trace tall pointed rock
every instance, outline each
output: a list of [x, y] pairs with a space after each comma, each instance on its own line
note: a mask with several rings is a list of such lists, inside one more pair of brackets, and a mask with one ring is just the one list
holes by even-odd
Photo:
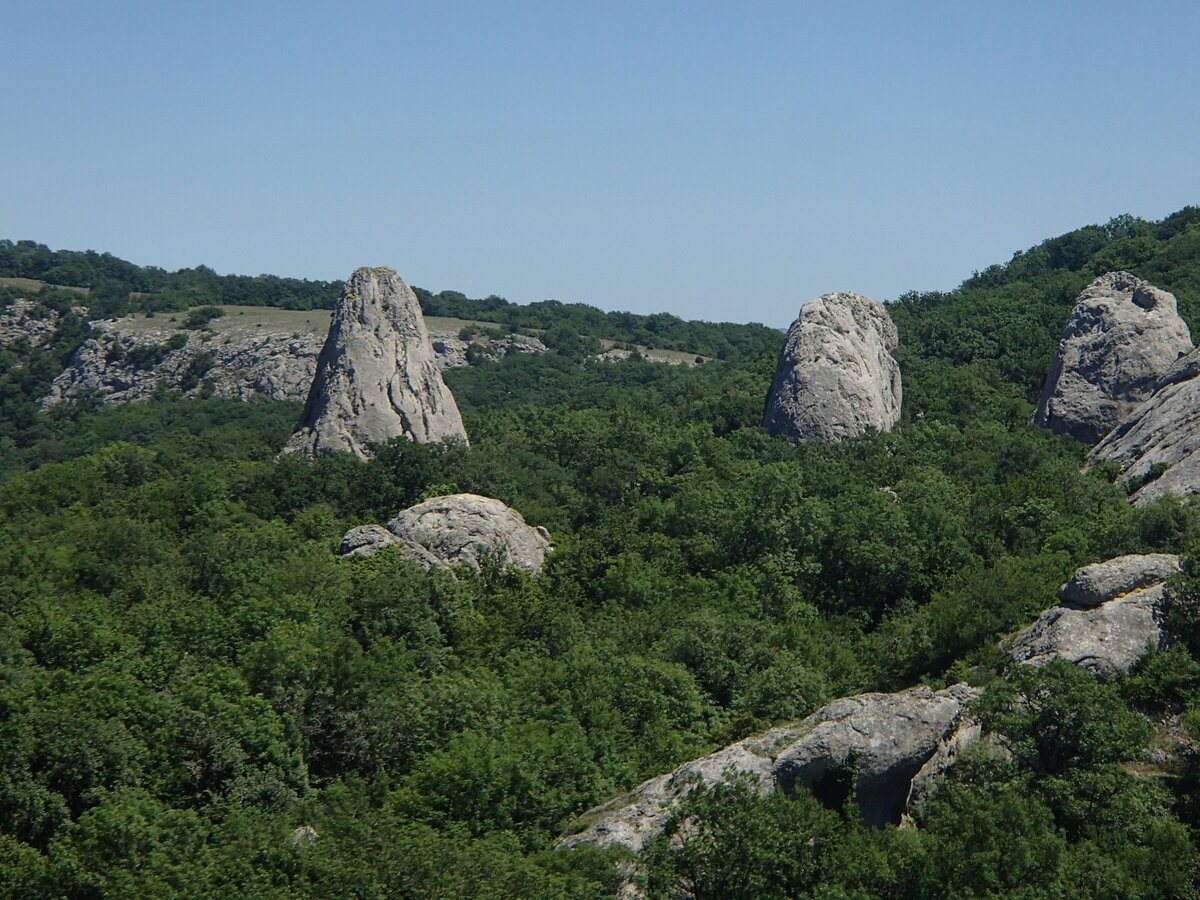
[[299, 427], [283, 450], [320, 457], [344, 450], [364, 459], [370, 455], [370, 446], [400, 436], [424, 443], [450, 437], [467, 438], [453, 395], [443, 382], [417, 298], [394, 269], [362, 267], [351, 275], [335, 310]]

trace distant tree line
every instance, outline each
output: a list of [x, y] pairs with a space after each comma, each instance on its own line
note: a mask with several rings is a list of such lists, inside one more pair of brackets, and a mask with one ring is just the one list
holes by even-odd
[[[343, 282], [286, 278], [273, 275], [220, 275], [205, 265], [169, 272], [159, 267], [134, 265], [109, 253], [52, 249], [30, 240], [0, 240], [0, 277], [35, 279], [52, 285], [88, 289], [87, 296], [68, 296], [72, 301], [86, 305], [92, 318], [119, 316], [135, 312], [177, 311], [204, 305], [266, 306], [297, 310], [333, 309], [340, 295]], [[479, 300], [455, 291], [432, 292], [414, 287], [425, 315], [492, 321], [512, 331], [540, 332], [548, 345], [572, 356], [598, 352], [601, 340], [675, 350], [724, 359], [747, 359], [779, 344], [779, 332], [764, 325], [688, 321], [666, 313], [643, 315], [626, 312], [605, 312], [589, 305], [548, 300], [521, 306], [494, 295]], [[0, 300], [21, 292], [13, 288], [5, 288]]]

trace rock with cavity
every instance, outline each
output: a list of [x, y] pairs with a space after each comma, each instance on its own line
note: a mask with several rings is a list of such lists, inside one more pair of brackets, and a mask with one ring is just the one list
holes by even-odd
[[836, 700], [800, 722], [775, 728], [683, 765], [668, 774], [648, 780], [629, 793], [586, 813], [579, 822], [580, 831], [564, 839], [563, 846], [592, 843], [602, 846], [622, 845], [636, 852], [644, 848], [666, 825], [680, 800], [698, 784], [717, 785], [744, 774], [756, 779], [760, 792], [811, 790], [826, 803], [844, 800], [852, 780], [857, 782], [857, 801], [865, 822], [878, 826], [899, 821], [916, 775], [954, 733], [967, 704], [980, 693], [977, 689], [959, 683], [940, 691], [922, 687], [894, 694], [870, 693]]
[[431, 498], [401, 512], [384, 527], [377, 525], [359, 526], [347, 532], [343, 539], [341, 553], [348, 556], [370, 556], [387, 546], [398, 545], [402, 553], [427, 568], [465, 565], [478, 570], [485, 561], [493, 559], [503, 566], [511, 566], [533, 572], [540, 571], [547, 555], [553, 547], [545, 528], [528, 526], [520, 513], [498, 500], [473, 494], [455, 494]]
[[1093, 445], [1151, 395], [1157, 383], [1180, 357], [1193, 350], [1189, 329], [1177, 312], [1176, 297], [1126, 272], [1110, 272], [1096, 279], [1080, 293], [1062, 334], [1059, 348], [1033, 422]]
[[890, 431], [899, 420], [902, 395], [900, 370], [895, 358], [898, 342], [897, 329], [882, 304], [856, 293], [839, 292], [824, 295], [805, 304], [789, 331], [767, 401], [763, 426], [772, 434], [783, 434], [794, 438], [840, 441], [871, 431]]
[[364, 459], [371, 454], [371, 446], [400, 436], [419, 442], [433, 442], [447, 438], [466, 439], [466, 432], [453, 397], [443, 381], [416, 296], [392, 268], [361, 268], [351, 274], [334, 314], [300, 424], [284, 451], [321, 456], [344, 450]]

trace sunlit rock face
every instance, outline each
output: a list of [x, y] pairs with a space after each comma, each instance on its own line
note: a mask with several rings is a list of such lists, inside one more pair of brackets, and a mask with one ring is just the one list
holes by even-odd
[[428, 569], [464, 565], [479, 570], [490, 558], [502, 566], [512, 566], [533, 573], [540, 571], [553, 545], [545, 528], [529, 526], [519, 512], [498, 500], [474, 494], [454, 494], [430, 498], [399, 513], [386, 526], [366, 525], [353, 528], [343, 537], [342, 554], [348, 556], [370, 556], [387, 546], [398, 545], [402, 553]]
[[318, 457], [345, 450], [363, 459], [370, 455], [370, 446], [399, 436], [419, 442], [433, 442], [446, 438], [466, 439], [465, 428], [453, 397], [443, 381], [416, 295], [392, 268], [360, 268], [352, 274], [334, 313], [299, 427], [284, 450]]
[[840, 441], [871, 431], [890, 431], [900, 418], [902, 392], [900, 371], [894, 355], [898, 345], [897, 329], [882, 304], [854, 292], [829, 293], [807, 303], [789, 330], [765, 407], [764, 426], [770, 433], [810, 440]]
[[1158, 380], [1169, 371], [1178, 358], [1193, 350], [1189, 329], [1178, 314], [1175, 297], [1126, 272], [1111, 272], [1096, 279], [1081, 292], [1063, 331], [1059, 348], [1033, 422], [1093, 445], [1151, 395]]

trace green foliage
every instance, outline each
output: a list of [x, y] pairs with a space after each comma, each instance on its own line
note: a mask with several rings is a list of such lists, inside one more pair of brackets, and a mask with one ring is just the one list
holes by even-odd
[[188, 329], [197, 329], [206, 327], [212, 320], [224, 316], [225, 312], [220, 307], [212, 306], [203, 306], [189, 310], [182, 327]]
[[[1127, 704], [1194, 728], [1200, 703], [1191, 566], [1173, 587], [1168, 622], [1181, 641], [1114, 685], [1062, 664], [1003, 673], [996, 641], [1043, 609], [1075, 566], [1127, 552], [1186, 551], [1200, 539], [1200, 507], [1170, 499], [1134, 509], [1103, 466], [1082, 474], [1083, 447], [1027, 425], [1071, 299], [1098, 267], [1120, 262], [1178, 291], [1185, 313], [1197, 295], [1198, 213], [1186, 210], [1157, 224], [1124, 218], [1051, 241], [944, 294], [908, 295], [892, 306], [901, 334], [907, 405], [898, 430], [830, 446], [768, 438], [759, 425], [780, 335], [758, 326], [732, 326], [421, 292], [427, 311], [541, 330], [562, 351], [447, 372], [473, 443], [387, 442], [370, 459], [277, 457], [300, 412], [296, 405], [162, 397], [107, 409], [85, 400], [39, 413], [36, 402], [87, 329], [71, 314], [42, 349], [15, 342], [0, 351], [0, 864], [4, 896], [368, 897], [608, 897], [615, 888], [610, 854], [550, 849], [582, 811], [728, 741], [806, 715], [834, 696], [967, 677], [990, 682], [978, 712], [1008, 753], [966, 758], [919, 812], [920, 828], [868, 830], [853, 809], [827, 810], [805, 792], [761, 798], [749, 783], [694, 791], [669, 836], [649, 851], [649, 896], [762, 897], [1180, 897], [1195, 894], [1193, 776], [1130, 777], [1149, 732]], [[540, 577], [501, 570], [425, 572], [391, 548], [368, 559], [338, 557], [340, 535], [436, 493], [468, 490], [499, 498], [551, 531], [557, 548]], [[0, 271], [92, 288], [93, 312], [225, 302], [324, 303], [326, 285], [229, 280], [202, 268], [168, 275], [95, 254], [63, 255], [26, 242], [0, 245]], [[601, 340], [683, 347], [725, 360], [692, 368], [581, 361]], [[42, 291], [45, 308], [67, 310], [79, 293]], [[181, 335], [133, 360], [141, 366], [182, 345]], [[198, 353], [187, 383], [200, 385], [212, 360]], [[299, 825], [315, 827], [316, 842], [291, 842]]]

